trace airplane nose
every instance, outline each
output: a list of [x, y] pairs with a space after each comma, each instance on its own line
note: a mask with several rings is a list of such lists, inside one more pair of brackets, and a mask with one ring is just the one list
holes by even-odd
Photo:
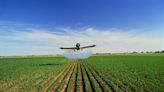
[[78, 43], [77, 42], [76, 47], [80, 47], [80, 44]]

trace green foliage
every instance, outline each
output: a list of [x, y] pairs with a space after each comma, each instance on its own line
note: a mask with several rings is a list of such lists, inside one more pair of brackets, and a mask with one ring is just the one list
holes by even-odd
[[142, 91], [161, 91], [164, 86], [164, 56], [161, 54], [130, 54], [128, 55], [118, 55], [94, 56], [88, 59], [85, 63], [89, 65], [94, 69], [98, 71], [106, 80], [110, 82], [110, 81], [114, 82], [115, 85], [113, 86], [125, 86], [128, 90], [135, 91], [139, 90]]
[[[108, 55], [97, 55], [93, 56], [88, 59], [84, 60], [80, 60], [80, 64], [85, 66], [83, 67], [82, 67], [84, 79], [85, 87], [86, 91], [90, 92], [90, 84], [86, 74], [85, 69], [88, 71], [90, 78], [91, 76], [91, 80], [94, 84], [92, 85], [95, 87], [96, 91], [100, 90], [98, 85], [96, 81], [93, 77], [94, 74], [95, 78], [102, 82], [105, 86], [104, 86], [109, 92], [110, 90], [109, 85], [115, 89], [116, 90], [120, 92], [124, 89], [128, 90], [129, 92], [134, 91], [142, 91], [144, 92], [149, 91], [156, 92], [163, 91], [164, 83], [164, 73], [163, 69], [164, 65], [164, 55], [163, 53], [153, 54], [155, 53], [150, 53], [148, 54], [120, 54], [112, 55], [114, 54]], [[5, 92], [31, 92], [37, 87], [35, 86], [40, 86], [42, 87], [38, 90], [40, 91], [45, 88], [48, 84], [52, 82], [52, 78], [50, 81], [49, 79], [51, 76], [56, 77], [59, 73], [65, 69], [68, 64], [75, 62], [76, 61], [65, 59], [67, 58], [61, 57], [23, 57], [25, 58], [19, 57], [15, 57], [17, 58], [0, 58], [0, 91]], [[77, 84], [78, 88], [80, 84], [80, 81], [79, 83], [81, 73], [80, 72], [80, 67], [78, 70]], [[68, 88], [70, 91], [70, 88], [73, 78], [71, 77]], [[50, 89], [54, 86], [56, 82], [51, 85]], [[47, 84], [43, 85], [42, 85], [43, 80]], [[74, 75], [76, 73], [73, 73], [73, 77]]]
[[6, 90], [7, 92], [11, 92], [19, 90], [19, 91], [23, 92], [34, 89], [34, 87], [40, 83], [40, 81], [45, 80], [47, 80], [50, 76], [54, 76], [58, 74], [66, 67], [67, 63], [70, 63], [65, 58], [61, 57], [29, 57], [27, 58], [1, 58], [0, 61], [0, 91], [2, 91]]

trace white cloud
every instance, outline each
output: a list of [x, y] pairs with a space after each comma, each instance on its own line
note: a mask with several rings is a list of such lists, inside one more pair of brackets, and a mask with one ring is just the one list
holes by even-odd
[[[62, 53], [62, 51], [58, 48], [61, 46], [66, 46], [64, 47], [70, 46], [74, 46], [74, 44], [78, 42], [82, 44], [83, 45], [90, 45], [95, 44], [98, 46], [94, 48], [93, 47], [93, 52], [109, 52], [116, 53], [120, 52], [137, 51], [150, 51], [163, 50], [164, 48], [164, 43], [161, 42], [164, 40], [164, 37], [155, 35], [151, 35], [155, 32], [150, 31], [146, 32], [138, 32], [133, 30], [131, 31], [116, 29], [101, 30], [93, 28], [78, 29], [64, 28], [57, 28], [52, 31], [47, 30], [43, 29], [29, 28], [24, 29], [29, 31], [22, 31], [18, 30], [12, 31], [14, 30], [7, 32], [9, 33], [5, 35], [1, 34], [3, 33], [0, 29], [0, 45], [1, 43], [0, 50], [0, 55], [12, 55], [41, 54], [51, 54]], [[9, 50], [7, 49], [10, 48]]]

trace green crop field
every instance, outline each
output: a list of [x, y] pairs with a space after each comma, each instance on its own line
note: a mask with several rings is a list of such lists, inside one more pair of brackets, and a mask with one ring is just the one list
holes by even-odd
[[87, 59], [83, 60], [69, 60], [61, 56], [62, 57], [26, 57], [4, 58], [0, 58], [0, 92], [57, 92], [76, 92], [74, 91], [81, 92], [164, 92], [164, 54], [123, 54], [117, 55], [119, 54], [113, 55], [95, 55]]

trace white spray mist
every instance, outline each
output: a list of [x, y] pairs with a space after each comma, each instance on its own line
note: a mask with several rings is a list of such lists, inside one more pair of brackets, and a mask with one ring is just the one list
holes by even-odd
[[79, 50], [79, 51], [68, 50], [64, 52], [64, 56], [70, 59], [85, 59], [91, 56], [91, 54], [92, 54], [90, 50], [81, 50], [83, 51]]

